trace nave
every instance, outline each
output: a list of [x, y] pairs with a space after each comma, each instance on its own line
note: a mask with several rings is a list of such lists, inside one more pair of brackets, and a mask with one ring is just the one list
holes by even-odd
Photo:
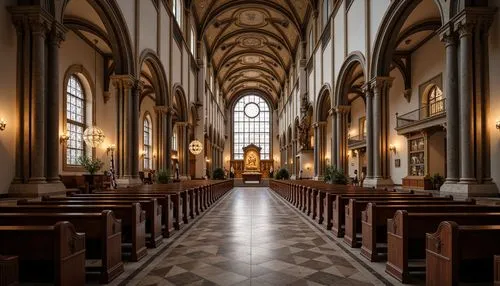
[[267, 188], [236, 187], [153, 261], [149, 265], [140, 267], [141, 271], [134, 276], [126, 273], [110, 285], [142, 285], [310, 285], [384, 285], [399, 284], [381, 274], [371, 274], [374, 270], [361, 261], [356, 254], [348, 254], [340, 244], [324, 230], [316, 227], [309, 220], [293, 209], [290, 205]]

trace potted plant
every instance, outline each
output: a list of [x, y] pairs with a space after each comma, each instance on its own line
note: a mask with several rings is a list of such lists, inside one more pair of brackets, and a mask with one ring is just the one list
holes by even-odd
[[435, 190], [439, 190], [442, 185], [444, 182], [444, 177], [439, 174], [440, 173], [435, 173], [430, 179], [431, 183]]
[[157, 175], [156, 178], [156, 183], [159, 184], [167, 184], [171, 182], [171, 177], [170, 170], [166, 169], [167, 170], [160, 170]]
[[347, 177], [342, 169], [338, 169], [334, 166], [330, 165], [328, 165], [325, 170], [324, 175], [324, 181], [331, 184], [347, 185], [348, 181]]
[[284, 168], [281, 168], [276, 174], [276, 179], [279, 180], [288, 180], [290, 177], [288, 170]]
[[96, 185], [95, 184], [94, 175], [102, 168], [104, 164], [101, 160], [84, 155], [84, 156], [79, 157], [78, 160], [79, 164], [88, 172], [88, 174], [84, 174], [85, 181], [89, 186], [91, 188]]
[[225, 178], [224, 170], [221, 168], [216, 168], [213, 172], [213, 176], [211, 177], [215, 180], [224, 180]]

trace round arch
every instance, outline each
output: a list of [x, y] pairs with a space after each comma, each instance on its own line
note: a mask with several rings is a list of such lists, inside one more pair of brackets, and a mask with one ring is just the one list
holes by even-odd
[[339, 74], [337, 79], [337, 83], [334, 96], [334, 105], [337, 106], [346, 104], [346, 97], [344, 96], [346, 91], [349, 87], [347, 81], [349, 77], [352, 70], [358, 65], [362, 68], [365, 83], [368, 82], [368, 76], [366, 62], [364, 55], [359, 51], [355, 51], [350, 53], [343, 63], [339, 71]]
[[63, 103], [65, 109], [66, 102], [65, 97], [66, 99], [66, 88], [68, 84], [69, 78], [73, 75], [77, 76], [77, 77], [81, 82], [83, 86], [86, 97], [90, 95], [91, 107], [91, 119], [92, 125], [96, 125], [96, 96], [94, 92], [95, 88], [95, 84], [94, 80], [91, 75], [88, 71], [83, 65], [79, 64], [74, 64], [69, 67], [66, 71], [64, 76], [63, 85], [62, 92], [63, 90]]
[[171, 101], [170, 94], [168, 91], [168, 83], [164, 67], [160, 59], [154, 51], [150, 49], [146, 49], [141, 52], [139, 59], [139, 69], [142, 69], [142, 65], [147, 65], [152, 71], [154, 73], [153, 78], [153, 82], [156, 94], [156, 105], [161, 106], [170, 106]]
[[[388, 76], [390, 72], [393, 55], [398, 39], [397, 35], [400, 31], [408, 17], [413, 11], [423, 0], [401, 0], [399, 1], [392, 1], [389, 6], [378, 30], [374, 46], [370, 68], [370, 78], [381, 76]], [[440, 14], [442, 24], [446, 18], [447, 13], [439, 0], [434, 0]]]
[[[124, 74], [136, 75], [137, 73], [135, 69], [133, 52], [132, 51], [132, 46], [127, 24], [116, 0], [109, 0], [105, 1], [97, 0], [85, 0], [89, 3], [99, 16], [107, 31], [107, 35], [111, 44], [111, 48], [113, 52], [113, 56], [115, 64], [115, 74]], [[60, 23], [64, 23], [64, 16], [65, 10], [70, 1], [82, 1], [80, 0], [64, 0], [62, 1], [57, 1], [54, 5], [54, 16]]]
[[[316, 122], [325, 121], [327, 121], [326, 120], [328, 116], [328, 112], [325, 117], [324, 111], [326, 107], [326, 109], [327, 113], [332, 107], [332, 97], [331, 86], [327, 83], [326, 82], [320, 90], [315, 110], [316, 112]], [[329, 103], [330, 107], [329, 105], [325, 103]]]
[[181, 84], [177, 83], [173, 86], [172, 96], [172, 100], [171, 104], [173, 109], [174, 99], [174, 97], [177, 102], [179, 110], [178, 111], [178, 121], [185, 122], [189, 121], [188, 120], [188, 107], [187, 102], [186, 95], [183, 88]]

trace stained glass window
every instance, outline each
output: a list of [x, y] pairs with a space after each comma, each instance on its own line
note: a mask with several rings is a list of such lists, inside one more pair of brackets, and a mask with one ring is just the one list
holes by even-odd
[[66, 164], [76, 166], [80, 165], [77, 159], [85, 154], [85, 144], [83, 138], [83, 133], [86, 127], [85, 108], [85, 96], [81, 82], [74, 74], [69, 78], [66, 90], [66, 123], [67, 121], [66, 129], [69, 136], [69, 139], [67, 143], [66, 154]]
[[144, 118], [143, 127], [143, 139], [144, 157], [143, 166], [145, 170], [148, 169], [152, 169], [152, 162], [151, 158], [152, 148], [152, 128], [151, 121], [149, 115], [148, 115]]
[[268, 104], [263, 98], [257, 95], [246, 95], [240, 99], [235, 105], [233, 113], [233, 158], [236, 160], [243, 160], [243, 148], [253, 143], [261, 148], [261, 159], [266, 160], [270, 159], [271, 126], [270, 121], [270, 109]]

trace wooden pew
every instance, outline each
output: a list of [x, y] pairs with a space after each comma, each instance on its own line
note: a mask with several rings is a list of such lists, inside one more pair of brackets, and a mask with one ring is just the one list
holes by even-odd
[[0, 206], [0, 213], [91, 213], [100, 212], [104, 210], [112, 210], [116, 218], [120, 219], [122, 223], [122, 244], [126, 249], [130, 249], [131, 261], [138, 261], [147, 255], [145, 227], [146, 226], [145, 211], [142, 210], [140, 203], [133, 203], [129, 205], [101, 205], [97, 206], [87, 205], [34, 205], [12, 206]]
[[142, 208], [146, 213], [146, 232], [147, 244], [151, 247], [155, 248], [162, 244], [162, 220], [161, 222], [162, 214], [162, 206], [158, 205], [158, 202], [156, 198], [121, 200], [115, 200], [111, 199], [105, 200], [96, 199], [88, 200], [81, 200], [73, 198], [61, 197], [56, 197], [48, 199], [44, 198], [41, 202], [37, 201], [29, 201], [25, 199], [18, 200], [18, 205], [40, 205], [38, 204], [47, 205], [90, 205], [94, 206], [105, 205], [130, 205], [133, 203], [140, 203]]
[[100, 260], [99, 266], [87, 265], [87, 273], [92, 273], [99, 272], [99, 283], [108, 283], [124, 272], [121, 249], [121, 221], [116, 219], [112, 211], [106, 209], [100, 213], [0, 213], [0, 225], [6, 226], [43, 225], [52, 225], [60, 221], [69, 221], [78, 233], [85, 233], [85, 245], [86, 247], [85, 256], [87, 260]]
[[[370, 260], [371, 261], [376, 261], [380, 259], [379, 253], [382, 251], [386, 251], [383, 246], [387, 243], [387, 220], [393, 217], [397, 210], [406, 210], [411, 213], [414, 212], [439, 212], [443, 213], [456, 212], [500, 212], [500, 207], [489, 206], [450, 204], [453, 202], [448, 202], [447, 204], [441, 205], [378, 205], [374, 203], [369, 203], [366, 209], [361, 216], [362, 218], [362, 242], [361, 255]], [[380, 243], [378, 244], [383, 247], [377, 247], [377, 243]]]
[[[174, 224], [174, 204], [171, 198], [171, 194], [109, 194], [96, 193], [92, 194], [73, 194], [67, 199], [88, 200], [121, 200], [125, 201], [134, 200], [157, 199], [158, 203], [162, 208], [162, 214], [161, 221], [163, 226], [163, 237], [169, 237], [173, 233], [175, 229]], [[55, 200], [61, 199], [61, 197], [42, 196], [42, 201]]]
[[[173, 225], [176, 230], [181, 230], [184, 224], [182, 217], [183, 209], [183, 200], [181, 195], [182, 191], [176, 191], [154, 192], [141, 191], [134, 189], [123, 189], [125, 190], [114, 191], [110, 191], [100, 192], [92, 194], [98, 196], [117, 196], [138, 198], [143, 197], [152, 197], [156, 198], [166, 196], [170, 196], [173, 206]], [[72, 194], [76, 197], [82, 196], [79, 194]]]
[[378, 206], [389, 205], [444, 205], [442, 204], [451, 205], [471, 205], [475, 203], [474, 201], [462, 202], [456, 201], [452, 201], [451, 197], [447, 197], [434, 200], [433, 198], [420, 200], [404, 199], [390, 200], [392, 199], [380, 199], [376, 200], [372, 199], [366, 199], [362, 200], [358, 199], [349, 199], [349, 204], [344, 206], [345, 210], [345, 229], [344, 242], [353, 247], [360, 247], [360, 242], [357, 235], [362, 233], [362, 211], [366, 209], [368, 203], [378, 204]]
[[500, 225], [485, 225], [463, 226], [451, 221], [444, 221], [439, 226], [436, 233], [426, 233], [426, 286], [450, 286], [458, 285], [462, 283], [473, 283], [486, 282], [492, 284], [493, 280], [493, 256], [500, 254]]
[[85, 234], [77, 233], [71, 223], [67, 222], [59, 222], [54, 225], [48, 226], [0, 226], [0, 253], [7, 255], [16, 255], [19, 259], [19, 276], [21, 282], [36, 283], [52, 283], [59, 286], [81, 286], [85, 285]]
[[447, 197], [440, 198], [427, 195], [418, 195], [403, 193], [390, 192], [385, 194], [381, 193], [371, 194], [348, 194], [334, 195], [335, 199], [331, 212], [331, 214], [327, 214], [327, 217], [330, 217], [329, 223], [331, 224], [330, 228], [335, 236], [340, 237], [344, 237], [345, 213], [345, 206], [349, 203], [349, 199], [354, 199], [362, 201], [377, 200], [377, 201], [384, 200], [445, 200], [449, 201], [453, 198]]
[[410, 268], [409, 265], [410, 260], [421, 259], [424, 263], [425, 255], [425, 233], [434, 232], [443, 220], [449, 220], [457, 222], [458, 224], [473, 225], [500, 224], [500, 212], [491, 213], [410, 213], [405, 210], [397, 210], [393, 218], [387, 220], [387, 237], [388, 259], [386, 266], [386, 272], [397, 279], [401, 282], [406, 283], [410, 283], [410, 271], [415, 270], [421, 273], [425, 268], [425, 264]]

